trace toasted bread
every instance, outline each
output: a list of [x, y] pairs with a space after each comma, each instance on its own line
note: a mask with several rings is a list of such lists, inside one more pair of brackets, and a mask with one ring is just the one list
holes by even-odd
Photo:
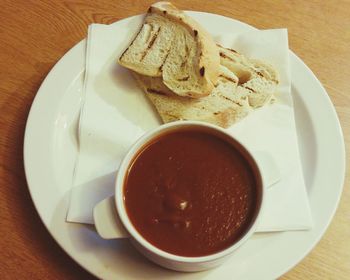
[[250, 110], [247, 95], [240, 95], [234, 94], [238, 83], [238, 78], [226, 68], [222, 66], [217, 85], [213, 90], [209, 96], [195, 99], [176, 95], [170, 91], [162, 82], [161, 78], [155, 78], [144, 76], [134, 73], [135, 78], [140, 86], [144, 91], [153, 104], [165, 123], [177, 120], [197, 120], [212, 123], [224, 127], [228, 127], [248, 114]]
[[249, 97], [249, 103], [251, 107], [256, 108], [261, 107], [273, 100], [279, 81], [278, 73], [274, 68], [274, 67], [265, 62], [258, 60], [248, 58], [232, 49], [228, 49], [218, 45], [220, 56], [220, 63], [236, 74], [239, 79], [239, 83], [236, 91], [240, 94], [246, 93]]
[[218, 79], [220, 63], [219, 51], [210, 35], [196, 22], [174, 6], [168, 2], [157, 2], [151, 6], [145, 19], [143, 26], [135, 38], [119, 59], [119, 63], [123, 66], [130, 69], [139, 74], [152, 77], [161, 77], [164, 84], [173, 92], [179, 96], [196, 98], [209, 95], [212, 91]]
[[153, 104], [165, 123], [177, 120], [197, 120], [212, 123], [220, 126], [226, 128], [235, 123], [244, 117], [254, 109], [265, 105], [273, 101], [279, 81], [278, 75], [273, 67], [263, 62], [248, 58], [241, 54], [232, 50], [219, 47], [221, 56], [221, 62], [219, 78], [217, 84], [209, 96], [195, 99], [191, 98], [182, 97], [175, 94], [164, 84], [161, 77], [155, 78], [134, 73], [134, 75], [138, 83]]

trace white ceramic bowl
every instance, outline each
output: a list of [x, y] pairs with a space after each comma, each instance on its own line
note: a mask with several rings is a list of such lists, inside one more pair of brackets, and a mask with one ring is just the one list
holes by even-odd
[[[174, 270], [191, 272], [205, 270], [216, 266], [220, 264], [250, 237], [254, 232], [259, 221], [264, 198], [264, 187], [260, 169], [258, 165], [251, 154], [245, 146], [230, 135], [224, 130], [216, 126], [207, 123], [190, 121], [179, 121], [163, 125], [143, 135], [130, 149], [124, 158], [120, 166], [117, 177], [115, 187], [115, 201], [117, 212], [121, 221], [128, 233], [130, 239], [133, 244], [141, 253], [152, 261], [164, 267]], [[214, 254], [197, 257], [186, 257], [172, 254], [164, 251], [156, 247], [147, 241], [135, 228], [129, 219], [128, 215], [125, 208], [123, 191], [124, 189], [124, 181], [129, 167], [135, 156], [144, 146], [147, 143], [157, 136], [169, 131], [185, 128], [203, 128], [227, 139], [233, 142], [235, 146], [244, 151], [245, 156], [248, 156], [251, 165], [257, 172], [258, 187], [261, 188], [261, 199], [259, 202], [257, 214], [246, 233], [236, 242], [226, 249]]]

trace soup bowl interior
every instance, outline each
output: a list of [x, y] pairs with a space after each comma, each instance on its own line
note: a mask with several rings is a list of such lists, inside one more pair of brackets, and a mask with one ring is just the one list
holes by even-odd
[[[118, 215], [122, 223], [130, 235], [130, 239], [133, 244], [141, 253], [154, 262], [164, 267], [175, 270], [182, 271], [197, 271], [209, 269], [220, 264], [253, 234], [259, 221], [261, 210], [263, 206], [264, 194], [264, 188], [260, 170], [258, 165], [247, 148], [224, 130], [216, 126], [207, 123], [188, 121], [179, 121], [163, 125], [145, 134], [140, 138], [136, 142], [130, 149], [124, 158], [119, 169], [115, 185], [115, 201]], [[170, 253], [160, 249], [152, 244], [143, 237], [133, 224], [128, 215], [125, 203], [125, 194], [124, 194], [126, 178], [133, 162], [140, 152], [155, 139], [162, 136], [180, 130], [203, 131], [221, 139], [230, 144], [232, 148], [238, 150], [248, 163], [252, 170], [255, 178], [256, 186], [256, 199], [254, 211], [249, 223], [245, 228], [239, 239], [223, 250], [207, 255], [190, 257]]]

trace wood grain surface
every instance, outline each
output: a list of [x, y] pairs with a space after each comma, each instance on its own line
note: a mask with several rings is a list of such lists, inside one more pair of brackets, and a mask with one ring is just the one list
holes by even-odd
[[[56, 1], [14, 0], [0, 0], [0, 142], [0, 279], [95, 279], [77, 265], [56, 243], [42, 224], [31, 200], [26, 183], [23, 165], [23, 140], [26, 121], [31, 104], [42, 81], [56, 62], [75, 44], [86, 36], [87, 26], [91, 23], [110, 23], [132, 15], [143, 13], [153, 1], [87, 0]], [[350, 143], [350, 1], [303, 1], [299, 0], [281, 1], [262, 1], [246, 0], [242, 1], [220, 0], [214, 1], [192, 0], [173, 1], [179, 8], [209, 12], [231, 17], [262, 29], [285, 27], [289, 30], [290, 47], [313, 71], [325, 87], [336, 109], [343, 129], [346, 146]], [[349, 172], [347, 172], [343, 194], [337, 212], [325, 235], [309, 255], [280, 279], [350, 279], [350, 195]]]

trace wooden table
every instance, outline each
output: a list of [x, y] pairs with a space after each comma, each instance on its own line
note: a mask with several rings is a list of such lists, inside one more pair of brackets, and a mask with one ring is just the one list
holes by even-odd
[[[137, 0], [131, 1], [109, 0], [92, 1], [74, 0], [68, 1], [0, 0], [0, 113], [1, 156], [0, 183], [0, 279], [92, 279], [94, 278], [77, 265], [56, 243], [44, 227], [37, 214], [28, 192], [24, 171], [22, 150], [25, 125], [29, 110], [39, 86], [52, 67], [72, 46], [85, 37], [88, 24], [95, 22], [102, 23], [110, 23], [132, 15], [143, 13], [152, 2]], [[234, 18], [260, 28], [270, 28], [287, 27], [289, 31], [290, 47], [313, 71], [326, 88], [335, 106], [341, 122], [347, 147], [350, 142], [350, 1], [342, 1], [257, 1], [252, 0], [238, 1], [223, 0], [211, 1], [194, 0], [186, 1], [173, 1], [179, 8], [215, 13]], [[323, 238], [307, 257], [280, 279], [350, 279], [350, 185], [348, 172], [340, 205], [334, 219]]]

